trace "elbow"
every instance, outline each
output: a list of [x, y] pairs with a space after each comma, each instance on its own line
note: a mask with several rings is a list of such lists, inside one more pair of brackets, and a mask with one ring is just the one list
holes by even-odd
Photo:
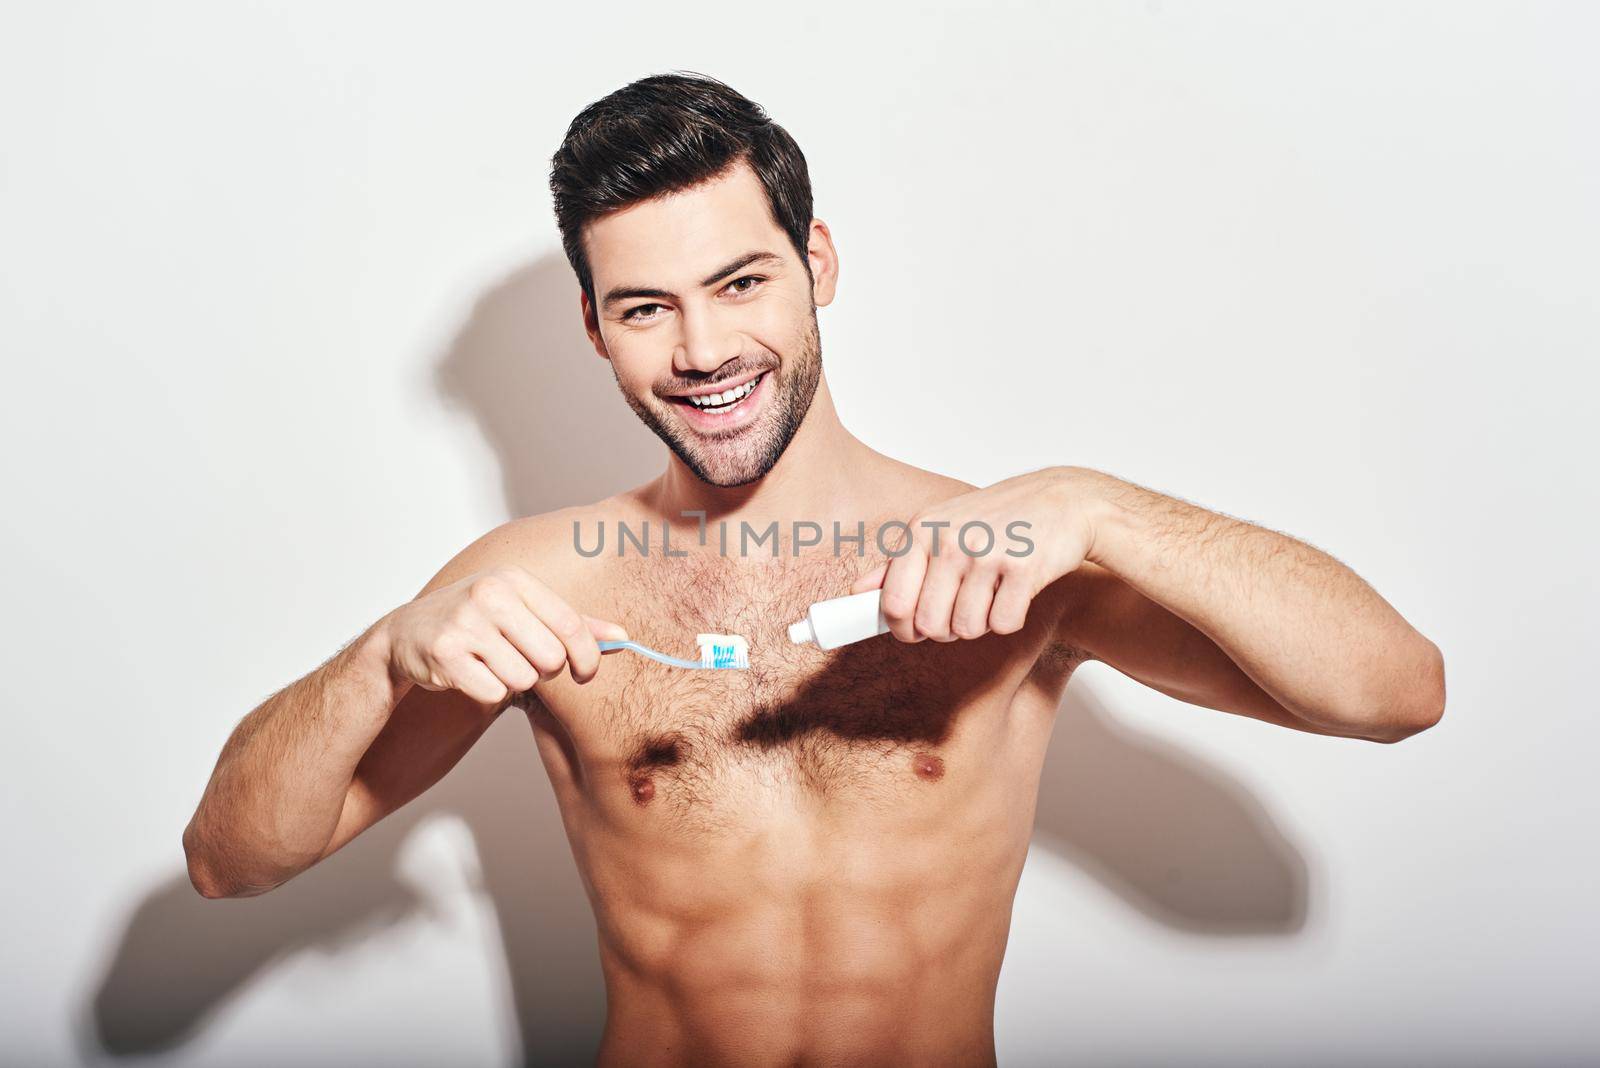
[[1408, 668], [1405, 673], [1407, 683], [1397, 694], [1393, 694], [1379, 707], [1379, 711], [1366, 717], [1363, 737], [1376, 742], [1391, 744], [1413, 736], [1438, 724], [1443, 717], [1446, 700], [1445, 673], [1442, 654], [1436, 645], [1426, 638], [1421, 638], [1422, 649], [1418, 658], [1419, 666]]
[[245, 896], [248, 889], [235, 880], [228, 879], [221, 872], [211, 852], [204, 847], [192, 822], [184, 831], [183, 840], [188, 875], [191, 883], [197, 893], [207, 899], [218, 899]]
[[189, 869], [190, 882], [201, 897], [212, 900], [228, 898], [236, 895], [226, 884], [199, 870], [192, 864]]
[[193, 887], [203, 898], [212, 899], [228, 897], [230, 888], [220, 879], [197, 842], [197, 838], [192, 824], [184, 831], [183, 840], [188, 876]]
[[304, 858], [285, 863], [269, 862], [259, 857], [240, 862], [241, 858], [221, 858], [214, 847], [208, 845], [203, 835], [192, 821], [182, 835], [189, 880], [197, 893], [206, 899], [239, 898], [257, 896], [274, 889], [314, 862], [314, 858]]

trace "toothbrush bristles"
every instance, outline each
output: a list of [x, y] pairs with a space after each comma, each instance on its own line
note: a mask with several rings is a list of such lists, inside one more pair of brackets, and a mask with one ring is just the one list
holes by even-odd
[[701, 653], [701, 663], [703, 667], [745, 669], [749, 668], [748, 642], [740, 635], [702, 634], [697, 637]]

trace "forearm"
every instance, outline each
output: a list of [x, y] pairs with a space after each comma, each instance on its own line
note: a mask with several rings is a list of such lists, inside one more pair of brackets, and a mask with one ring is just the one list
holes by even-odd
[[337, 826], [357, 766], [403, 693], [390, 677], [382, 632], [377, 624], [309, 674], [269, 698], [242, 720], [226, 743], [184, 839], [192, 881], [207, 896], [248, 895], [270, 889], [320, 859]]
[[1099, 507], [1089, 559], [1206, 634], [1260, 687], [1298, 718], [1325, 729], [1387, 740], [1405, 736], [1437, 720], [1443, 699], [1443, 669], [1439, 651], [1358, 575], [1328, 555], [1297, 540], [1092, 471], [1074, 472]]

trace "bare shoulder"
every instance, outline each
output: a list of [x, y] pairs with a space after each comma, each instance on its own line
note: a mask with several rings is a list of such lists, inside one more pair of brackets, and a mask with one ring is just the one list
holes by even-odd
[[930, 505], [981, 488], [961, 479], [926, 469], [889, 457], [884, 457], [886, 480], [903, 489], [921, 506]]
[[544, 579], [559, 581], [585, 558], [573, 551], [576, 538], [602, 520], [615, 521], [628, 507], [624, 498], [620, 496], [596, 502], [508, 520], [484, 533], [462, 549], [441, 568], [423, 592], [457, 581], [469, 575], [503, 566], [517, 565]]

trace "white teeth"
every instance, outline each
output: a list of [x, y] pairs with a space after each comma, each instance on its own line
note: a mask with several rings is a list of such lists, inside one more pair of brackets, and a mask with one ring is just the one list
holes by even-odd
[[693, 405], [700, 408], [719, 407], [728, 405], [743, 398], [753, 391], [762, 376], [758, 376], [744, 384], [719, 393], [701, 396], [691, 396], [687, 398]]

